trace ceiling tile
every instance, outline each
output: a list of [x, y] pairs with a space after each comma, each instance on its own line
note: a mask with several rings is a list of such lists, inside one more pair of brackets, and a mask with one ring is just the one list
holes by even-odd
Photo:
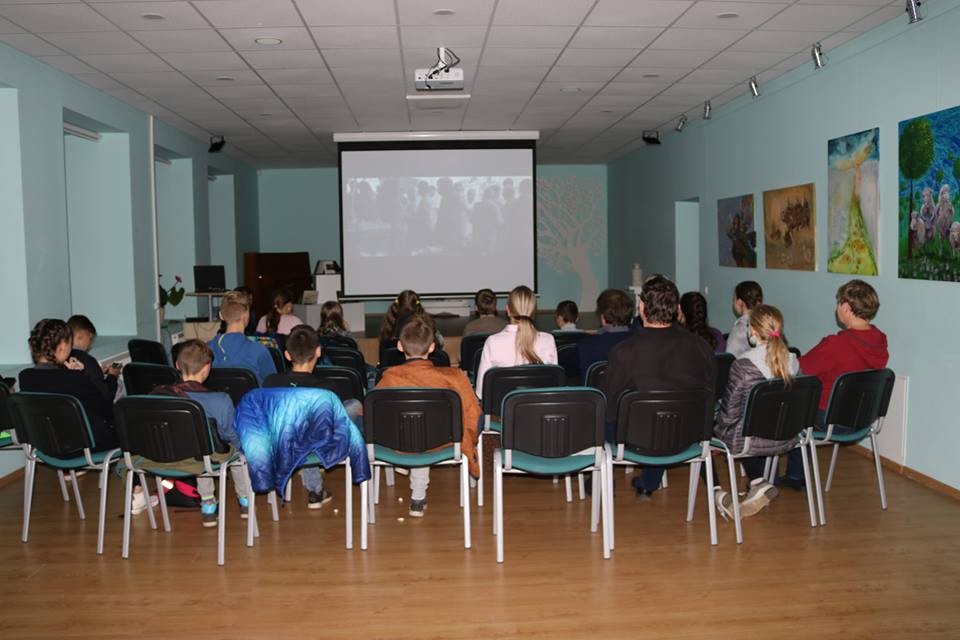
[[192, 3], [216, 28], [270, 27], [302, 26], [302, 22], [291, 0], [202, 0]]
[[680, 82], [671, 86], [664, 90], [663, 95], [674, 96], [703, 96], [704, 98], [718, 94], [731, 88], [729, 82], [718, 83], [700, 82]]
[[657, 27], [582, 27], [577, 32], [569, 46], [575, 48], [641, 49], [655, 40], [664, 29]]
[[593, 0], [552, 0], [548, 2], [532, 2], [528, 0], [499, 0], [494, 18], [494, 24], [503, 25], [579, 25], [593, 4]]
[[666, 82], [655, 81], [638, 83], [639, 82], [624, 82], [617, 81], [607, 84], [599, 94], [601, 96], [618, 96], [641, 97], [650, 97], [658, 94], [664, 90], [670, 84]]
[[857, 37], [861, 35], [859, 32], [845, 31], [833, 34], [822, 41], [823, 49], [826, 53]]
[[[759, 2], [732, 2], [698, 1], [673, 25], [677, 27], [743, 30], [756, 28], [787, 7], [788, 4], [765, 3]], [[735, 17], [719, 18], [719, 14], [739, 14]]]
[[745, 35], [747, 31], [708, 29], [692, 29], [672, 28], [667, 30], [651, 45], [651, 49], [682, 49], [708, 51], [721, 51]]
[[[331, 70], [337, 82], [352, 83], [361, 83], [365, 82], [375, 84], [386, 82], [395, 82], [402, 79], [402, 70], [398, 64], [395, 63], [388, 66], [358, 67], [348, 67], [336, 68]], [[411, 77], [410, 84], [412, 89], [413, 82]]]
[[689, 69], [674, 68], [634, 67], [628, 67], [615, 77], [618, 82], [654, 82], [659, 84], [666, 82], [674, 82], [685, 76]]
[[584, 24], [588, 26], [669, 26], [693, 3], [685, 0], [648, 0], [641, 2], [634, 0], [600, 0], [587, 18]]
[[32, 34], [26, 33], [10, 34], [0, 35], [0, 42], [4, 43], [25, 53], [32, 56], [54, 56], [63, 54], [63, 51], [42, 39]]
[[117, 29], [113, 24], [89, 7], [83, 4], [33, 4], [29, 5], [0, 5], [0, 16], [8, 19], [25, 29], [35, 33], [102, 31], [112, 31]]
[[397, 29], [393, 26], [340, 26], [336, 27], [310, 27], [318, 45], [321, 49], [340, 48], [397, 48], [399, 44]]
[[[395, 71], [400, 58], [400, 50], [392, 49], [328, 49], [322, 51], [324, 58], [330, 68], [355, 67], [372, 66], [376, 67], [385, 66], [393, 66]], [[432, 60], [422, 66], [428, 66], [434, 62]]]
[[724, 83], [735, 83], [747, 80], [751, 74], [753, 70], [741, 69], [724, 69], [702, 68], [693, 71], [682, 79], [684, 83], [696, 83], [700, 82], [721, 84]]
[[44, 34], [45, 39], [67, 52], [75, 55], [96, 54], [103, 54], [142, 53], [147, 51], [142, 45], [125, 33], [117, 31], [117, 32], [58, 33]]
[[574, 26], [526, 26], [494, 25], [489, 32], [486, 43], [486, 47], [513, 47], [522, 48], [545, 47], [563, 47], [570, 39], [576, 29]]
[[190, 87], [194, 85], [189, 79], [180, 73], [175, 71], [155, 71], [151, 72], [117, 72], [109, 74], [114, 78], [120, 82], [133, 88], [154, 87]]
[[147, 100], [145, 96], [133, 90], [124, 88], [104, 89], [103, 91], [107, 94], [129, 103], [148, 113], [153, 113], [149, 105], [153, 105], [152, 101]]
[[96, 68], [106, 72], [125, 72], [170, 70], [169, 65], [156, 55], [148, 53], [138, 53], [136, 54], [96, 54], [80, 56], [83, 61]]
[[[405, 48], [403, 52], [404, 61], [409, 69], [424, 68], [432, 66], [437, 60], [437, 52], [435, 48]], [[480, 58], [481, 48], [460, 47], [455, 51], [456, 55], [461, 58], [461, 62], [458, 66], [466, 70], [474, 68]]]
[[232, 51], [232, 47], [213, 29], [191, 29], [189, 30], [142, 31], [131, 31], [131, 35], [151, 50], [157, 53], [180, 53], [203, 52]]
[[405, 26], [400, 29], [403, 48], [435, 48], [441, 46], [445, 46], [455, 50], [459, 47], [479, 47], [483, 46], [486, 28], [481, 26], [454, 26], [445, 28], [433, 26]]
[[547, 80], [561, 82], [587, 82], [596, 81], [601, 82], [609, 80], [621, 70], [621, 67], [554, 67], [547, 76]]
[[[272, 51], [288, 49], [314, 49], [315, 45], [309, 32], [303, 27], [273, 27], [266, 28], [221, 29], [219, 33], [238, 51], [251, 50], [249, 51], [268, 50]], [[261, 37], [272, 37], [282, 40], [281, 44], [265, 46], [257, 44], [254, 40]]]
[[454, 11], [453, 15], [437, 15], [433, 12], [438, 8], [437, 0], [397, 0], [397, 4], [400, 24], [405, 25], [435, 25], [442, 28], [457, 25], [487, 25], [490, 21], [494, 4], [494, 0], [443, 0], [441, 9]]
[[555, 64], [562, 66], [625, 66], [639, 53], [640, 49], [572, 49], [568, 48], [561, 55]]
[[814, 43], [820, 41], [830, 33], [823, 31], [773, 31], [755, 30], [730, 47], [730, 51], [771, 52], [794, 53], [809, 47]]
[[396, 25], [393, 0], [295, 0], [307, 25], [314, 26], [337, 25]]
[[655, 97], [643, 105], [643, 109], [663, 109], [677, 114], [677, 118], [680, 113], [701, 103], [712, 95], [705, 91], [699, 94], [689, 95], [661, 95]]
[[324, 68], [324, 63], [318, 51], [259, 51], [243, 52], [244, 59], [255, 69], [291, 69], [314, 68]]
[[288, 68], [270, 69], [265, 69], [258, 72], [264, 81], [272, 85], [295, 84], [333, 84], [333, 79], [326, 68], [300, 68], [292, 69]]
[[241, 69], [245, 67], [243, 60], [235, 53], [229, 52], [209, 52], [205, 53], [168, 53], [161, 56], [176, 69], [183, 71], [210, 70], [220, 70]]
[[[863, 5], [877, 7], [890, 4], [889, 0], [832, 0], [829, 4]], [[824, 0], [797, 0], [797, 4], [828, 4]], [[904, 2], [896, 2], [900, 9], [904, 9]]]
[[829, 31], [835, 31], [860, 20], [875, 11], [875, 7], [842, 5], [805, 5], [795, 4], [784, 11], [763, 25], [763, 30], [814, 31], [824, 30]]
[[602, 109], [607, 108], [622, 110], [627, 111], [632, 110], [648, 99], [648, 96], [639, 96], [609, 95], [602, 92], [593, 97], [584, 108]]
[[742, 69], [754, 72], [760, 71], [777, 64], [785, 58], [786, 54], [779, 52], [758, 52], [724, 51], [703, 65], [704, 68], [723, 69]]
[[630, 67], [643, 67], [682, 68], [693, 69], [714, 56], [714, 52], [706, 51], [654, 49], [649, 49], [641, 53], [631, 64]]
[[275, 97], [274, 92], [266, 85], [246, 85], [248, 86], [216, 87], [209, 87], [208, 90], [210, 94], [219, 99], [227, 100], [232, 99], [253, 99], [258, 98], [269, 99]]
[[576, 88], [580, 90], [575, 92], [570, 92], [571, 86], [565, 82], [543, 82], [537, 90], [537, 94], [553, 94], [557, 100], [571, 99], [583, 101], [603, 88], [606, 82], [583, 82], [577, 83]]
[[[209, 26], [208, 22], [187, 2], [180, 1], [176, 2], [98, 2], [89, 4], [98, 12], [122, 29], [129, 31], [134, 30], [166, 30], [204, 28]], [[157, 14], [165, 17], [161, 20], [144, 18], [143, 15], [148, 13]]]
[[74, 74], [73, 77], [89, 85], [102, 90], [105, 89], [112, 89], [123, 88], [119, 82], [105, 74], [99, 73], [92, 73], [90, 74]]
[[289, 98], [305, 98], [336, 97], [340, 99], [340, 92], [337, 86], [332, 84], [275, 84], [271, 86], [278, 95], [285, 100]]
[[529, 83], [534, 88], [546, 75], [551, 67], [539, 66], [530, 66], [514, 67], [490, 65], [482, 65], [478, 68], [477, 75], [477, 81], [484, 82], [488, 80], [500, 82], [518, 82]]
[[560, 49], [537, 48], [487, 48], [484, 53], [481, 63], [485, 66], [500, 66], [509, 67], [513, 65], [531, 67], [550, 66], [555, 62], [561, 51]]
[[24, 33], [24, 30], [11, 22], [0, 17], [0, 34], [5, 34]]
[[884, 7], [851, 25], [844, 27], [844, 31], [849, 31], [864, 32], [872, 29], [891, 20], [901, 18], [904, 12], [902, 5], [898, 4], [894, 6]]

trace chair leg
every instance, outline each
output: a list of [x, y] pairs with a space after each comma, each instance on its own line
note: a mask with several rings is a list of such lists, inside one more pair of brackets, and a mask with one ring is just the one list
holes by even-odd
[[28, 542], [29, 528], [32, 506], [32, 502], [34, 483], [37, 462], [34, 460], [27, 459], [25, 466], [23, 513], [22, 535], [21, 539], [24, 543]]
[[279, 521], [279, 511], [278, 506], [279, 498], [277, 493], [276, 490], [271, 491], [267, 498], [271, 505], [272, 514], [272, 518], [274, 522]]
[[[711, 545], [718, 545], [717, 530], [717, 519], [715, 499], [715, 486], [712, 460], [708, 458], [706, 466], [708, 501], [708, 515], [710, 530]], [[697, 474], [697, 481], [699, 478], [699, 471]]]
[[499, 564], [504, 562], [504, 535], [503, 512], [503, 470], [501, 466], [501, 454], [498, 449], [494, 454], [494, 500], [496, 541], [496, 560]]
[[742, 544], [743, 540], [742, 527], [739, 502], [739, 496], [737, 490], [737, 482], [736, 467], [733, 456], [727, 451], [728, 470], [731, 490], [730, 491], [734, 513], [736, 536], [737, 544]]
[[[809, 465], [803, 468], [804, 477], [807, 487], [807, 501], [812, 500], [810, 493], [810, 471], [813, 471], [814, 488], [817, 493], [817, 509], [820, 513], [820, 526], [827, 524], [827, 514], [823, 507], [823, 494], [820, 483], [820, 462], [817, 458], [817, 443], [811, 440], [810, 443], [810, 456]], [[806, 461], [807, 457], [803, 455], [803, 459]]]
[[[596, 534], [601, 514], [601, 505], [603, 494], [603, 489], [599, 493], [594, 490], [591, 496], [591, 532]], [[591, 473], [593, 487], [598, 487], [600, 480], [605, 477], [600, 474], [599, 470], [595, 468]]]
[[615, 518], [614, 495], [613, 489], [614, 485], [613, 472], [613, 464], [611, 456], [607, 456], [606, 465], [607, 465], [606, 480], [609, 498], [609, 509], [608, 513], [609, 527], [609, 537], [611, 550], [615, 550]]
[[228, 465], [224, 463], [221, 466], [219, 471], [218, 504], [218, 535], [217, 564], [222, 567], [225, 563], [226, 507], [226, 497], [227, 469]]
[[108, 456], [101, 466], [99, 487], [100, 491], [100, 497], [98, 527], [97, 552], [99, 556], [103, 554], [106, 511], [108, 489], [109, 469], [111, 458]]
[[63, 470], [58, 469], [57, 474], [62, 496], [64, 502], [70, 502], [69, 493], [66, 486], [65, 475]]
[[353, 506], [352, 468], [349, 456], [345, 460], [345, 489], [344, 487], [345, 499], [346, 523], [345, 522], [346, 549], [353, 550], [353, 520], [352, 520]]
[[[806, 448], [801, 446], [801, 453], [804, 470], [808, 507], [810, 513], [811, 527], [816, 527], [817, 523], [813, 505], [814, 497], [811, 492], [815, 491], [821, 526], [826, 524], [824, 507], [818, 461], [816, 451], [816, 445], [811, 441], [810, 450], [810, 456], [808, 460]], [[810, 478], [811, 470], [813, 474], [814, 482], [812, 487]]]
[[881, 500], [881, 506], [883, 510], [887, 510], [887, 501], [879, 449], [876, 434], [872, 433], [870, 434], [871, 446], [873, 450], [876, 469]]
[[288, 480], [288, 481], [285, 487], [284, 496], [284, 500], [288, 503], [292, 501], [292, 481]]
[[165, 496], [164, 488], [162, 482], [163, 482], [161, 477], [156, 477], [156, 484], [159, 500], [158, 498], [161, 513], [164, 532], [170, 532], [171, 528]]
[[126, 471], [125, 483], [124, 504], [124, 517], [122, 547], [122, 558], [127, 559], [129, 556], [131, 517], [133, 490], [133, 476], [134, 472], [131, 468]]
[[79, 519], [81, 520], [85, 520], [85, 513], [79, 489], [78, 482], [75, 469], [71, 469], [70, 474], [72, 487]]
[[256, 506], [256, 493], [254, 492], [249, 474], [249, 469], [245, 459], [241, 467], [247, 488], [248, 510], [247, 543], [247, 547], [254, 547], [255, 537], [259, 537], [259, 524], [257, 519]]
[[373, 473], [372, 486], [368, 492], [368, 503], [367, 507], [369, 512], [368, 520], [370, 524], [376, 524], [376, 501], [377, 487], [379, 476], [379, 466], [373, 466]]
[[566, 502], [571, 503], [573, 499], [572, 494], [572, 481], [570, 475], [566, 475], [564, 478], [566, 497]]
[[773, 484], [776, 478], [777, 478], [779, 461], [779, 456], [771, 456], [771, 467], [769, 475], [767, 477], [767, 481]]
[[469, 491], [468, 487], [469, 479], [469, 474], [467, 456], [462, 454], [460, 467], [461, 475], [461, 493], [464, 497], [462, 508], [463, 514], [464, 536], [464, 548], [469, 549], [472, 547], [471, 535], [470, 506], [469, 501]]
[[483, 484], [484, 476], [483, 436], [481, 432], [478, 438], [478, 444], [477, 449], [479, 469], [479, 475], [477, 481], [477, 507], [484, 507], [484, 488]]
[[367, 507], [368, 503], [368, 494], [370, 490], [370, 481], [366, 480], [361, 483], [360, 490], [360, 510], [361, 514], [360, 533], [360, 542], [361, 550], [366, 550], [368, 547], [368, 519], [369, 511]]
[[603, 545], [603, 555], [604, 559], [609, 559], [611, 554], [612, 544], [612, 531], [610, 525], [610, 500], [611, 498], [609, 485], [607, 481], [607, 465], [604, 460], [600, 465], [599, 474], [601, 493], [601, 510]]
[[385, 476], [386, 486], [390, 487], [395, 486], [396, 480], [395, 475], [395, 471], [393, 466], [387, 466], [384, 471]]
[[668, 478], [668, 473], [666, 469], [665, 468], [662, 476], [661, 485], [662, 490], [663, 489], [667, 489], [669, 485]]
[[824, 488], [825, 493], [830, 491], [836, 463], [840, 446], [838, 443], [835, 443], [833, 448], [826, 484]]
[[765, 458], [763, 476], [764, 480], [769, 480], [771, 476], [771, 466], [773, 458], [772, 456], [768, 456]]
[[379, 504], [380, 482], [381, 469], [378, 465], [373, 468], [374, 479], [373, 494], [373, 504]]
[[137, 472], [140, 479], [140, 485], [145, 497], [147, 508], [147, 513], [149, 522], [151, 529], [157, 530], [157, 525], [153, 509], [152, 501], [148, 485], [145, 474], [142, 472]]
[[690, 473], [688, 491], [687, 522], [691, 522], [693, 519], [699, 481], [699, 474], [702, 463], [699, 459], [690, 464]]
[[586, 493], [585, 490], [585, 478], [582, 472], [578, 474], [578, 482], [579, 500], [584, 502]]

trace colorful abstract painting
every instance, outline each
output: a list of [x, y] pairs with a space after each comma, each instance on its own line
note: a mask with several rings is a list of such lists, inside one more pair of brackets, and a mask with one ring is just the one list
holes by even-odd
[[899, 122], [899, 277], [904, 278], [960, 282], [960, 219], [957, 214], [960, 209], [960, 106]]
[[879, 179], [879, 129], [875, 128], [834, 139], [828, 141], [828, 255], [827, 268], [828, 272], [859, 275], [878, 275]]
[[767, 268], [812, 271], [816, 269], [816, 235], [815, 184], [810, 183], [801, 185], [763, 192], [764, 212], [765, 260]]
[[719, 252], [719, 266], [753, 268], [757, 267], [756, 236], [754, 213], [754, 194], [748, 194], [717, 200], [717, 209]]

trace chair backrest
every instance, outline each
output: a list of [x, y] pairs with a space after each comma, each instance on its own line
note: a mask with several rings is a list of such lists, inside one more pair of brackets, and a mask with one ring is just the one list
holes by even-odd
[[438, 367], [450, 367], [451, 363], [449, 355], [444, 349], [436, 349], [431, 353], [429, 354], [428, 359]]
[[355, 350], [359, 350], [358, 344], [354, 338], [350, 336], [331, 334], [329, 335], [321, 335], [320, 338], [321, 344], [325, 348], [330, 346], [346, 348]]
[[120, 446], [124, 452], [145, 457], [155, 462], [166, 463], [199, 458], [214, 452], [211, 430], [202, 407], [195, 401], [187, 398], [156, 396], [128, 396], [119, 400], [114, 406], [114, 422]]
[[358, 374], [362, 380], [366, 380], [366, 364], [362, 353], [358, 350], [332, 346], [322, 350], [333, 365], [346, 367], [354, 369]]
[[555, 331], [551, 334], [554, 338], [555, 344], [558, 348], [562, 345], [569, 344], [575, 344], [580, 340], [592, 334], [590, 334], [584, 331], [576, 330], [571, 331]]
[[584, 386], [602, 390], [605, 380], [608, 365], [608, 361], [597, 361], [590, 365], [584, 375]]
[[500, 414], [504, 398], [510, 392], [518, 389], [559, 387], [564, 386], [566, 377], [563, 368], [557, 365], [520, 365], [511, 367], [498, 367], [487, 370], [483, 382], [482, 412], [486, 415], [496, 416]]
[[564, 369], [568, 382], [578, 380], [580, 376], [579, 363], [579, 354], [576, 342], [568, 342], [557, 346], [557, 350], [558, 364]]
[[65, 458], [75, 456], [78, 450], [94, 448], [95, 442], [84, 409], [75, 397], [63, 394], [19, 392], [11, 395], [7, 400], [11, 420], [20, 444], [28, 444], [42, 453], [55, 458]]
[[274, 363], [276, 369], [278, 373], [285, 373], [289, 368], [288, 363], [282, 352], [278, 348], [268, 347], [268, 350]]
[[892, 394], [895, 378], [894, 372], [889, 369], [874, 369], [847, 373], [840, 376], [835, 380], [830, 396], [825, 423], [829, 424], [840, 425], [857, 430], [867, 427], [886, 415]]
[[5, 431], [15, 432], [9, 408], [8, 405], [8, 399], [12, 392], [5, 382], [0, 381], [0, 432]]
[[175, 368], [165, 365], [133, 362], [126, 365], [122, 371], [124, 386], [128, 395], [146, 395], [151, 393], [156, 386], [174, 384], [181, 380], [180, 374]]
[[132, 362], [166, 365], [170, 365], [166, 351], [161, 343], [156, 341], [141, 339], [132, 339], [128, 341], [128, 351]]
[[460, 355], [459, 368], [472, 374], [476, 372], [475, 361], [475, 354], [482, 351], [484, 345], [487, 338], [490, 334], [484, 333], [479, 334], [473, 334], [462, 336], [460, 344]]
[[603, 446], [605, 427], [605, 398], [599, 390], [582, 387], [564, 387], [548, 389], [518, 389], [507, 394], [503, 401], [502, 432], [502, 445], [505, 450], [516, 450], [542, 457], [555, 458], [566, 457], [589, 448]]
[[732, 365], [736, 359], [734, 355], [730, 353], [715, 353], [715, 357], [717, 368], [717, 372], [715, 384], [715, 400], [719, 401], [723, 396], [729, 381], [729, 373]]
[[352, 399], [363, 401], [364, 395], [364, 383], [356, 371], [348, 367], [332, 366], [317, 366], [312, 374], [321, 381], [321, 386], [337, 394], [341, 401]]
[[748, 437], [759, 437], [776, 441], [790, 440], [806, 429], [814, 426], [822, 387], [819, 379], [814, 376], [796, 376], [788, 386], [780, 379], [765, 380], [755, 384], [749, 392], [744, 411], [743, 426], [743, 436]]
[[403, 364], [406, 360], [405, 354], [395, 346], [382, 349], [380, 360], [378, 367], [382, 369]]
[[204, 384], [209, 390], [224, 392], [230, 396], [235, 406], [239, 403], [244, 394], [250, 390], [260, 387], [257, 379], [253, 372], [247, 369], [241, 368], [214, 367], [210, 370], [210, 374]]
[[682, 452], [694, 444], [709, 440], [713, 434], [714, 400], [714, 390], [710, 388], [701, 389], [666, 391], [630, 391], [621, 395], [618, 401], [616, 444], [621, 444], [640, 454], [654, 456], [668, 456]]
[[463, 435], [462, 412], [460, 399], [456, 392], [449, 389], [415, 388], [383, 388], [370, 391], [364, 401], [364, 433], [366, 442], [405, 452], [416, 453], [451, 444], [459, 445]]

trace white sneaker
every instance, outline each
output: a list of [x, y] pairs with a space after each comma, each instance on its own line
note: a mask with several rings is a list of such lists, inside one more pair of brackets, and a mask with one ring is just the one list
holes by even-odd
[[715, 503], [717, 511], [721, 517], [725, 520], [734, 518], [734, 514], [732, 508], [732, 498], [730, 494], [718, 487], [715, 487]]
[[771, 484], [762, 478], [757, 478], [751, 482], [747, 495], [741, 503], [740, 508], [741, 517], [748, 517], [754, 515], [764, 509], [774, 499], [778, 496], [779, 490]]
[[[131, 513], [136, 516], [146, 510], [147, 506], [145, 495], [146, 495], [143, 491], [136, 493], [134, 493], [131, 505]], [[159, 498], [155, 495], [151, 495], [150, 506], [153, 508], [159, 506]]]

